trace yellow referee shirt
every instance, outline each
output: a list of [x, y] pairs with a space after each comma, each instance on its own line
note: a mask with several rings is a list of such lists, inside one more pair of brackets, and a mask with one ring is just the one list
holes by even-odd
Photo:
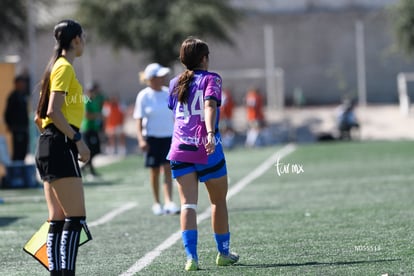
[[[82, 86], [79, 82], [76, 77], [75, 71], [73, 67], [64, 57], [59, 57], [55, 63], [52, 68], [50, 78], [50, 91], [61, 92], [65, 92], [65, 102], [62, 106], [61, 111], [68, 122], [70, 124], [78, 128], [80, 128], [81, 123], [84, 116], [84, 111], [85, 101], [88, 99], [83, 94]], [[43, 128], [53, 122], [51, 118], [47, 117], [42, 120], [42, 126]]]

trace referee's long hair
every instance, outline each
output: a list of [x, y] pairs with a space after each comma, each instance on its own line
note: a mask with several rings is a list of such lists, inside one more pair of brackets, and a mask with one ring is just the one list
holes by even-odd
[[40, 96], [38, 104], [36, 111], [37, 116], [42, 119], [46, 118], [49, 101], [50, 93], [50, 76], [52, 68], [57, 59], [62, 56], [62, 50], [69, 50], [71, 46], [71, 41], [76, 37], [82, 35], [82, 28], [80, 24], [76, 21], [67, 19], [59, 22], [54, 28], [54, 35], [56, 42], [54, 53], [49, 62], [46, 68], [41, 81], [41, 87]]
[[189, 88], [194, 75], [194, 70], [199, 69], [202, 61], [205, 56], [208, 58], [209, 53], [209, 49], [207, 43], [197, 38], [189, 37], [182, 44], [180, 50], [180, 60], [183, 65], [186, 66], [186, 70], [179, 76], [177, 84], [173, 92], [176, 93], [178, 98], [178, 101], [182, 103], [187, 103], [189, 95]]

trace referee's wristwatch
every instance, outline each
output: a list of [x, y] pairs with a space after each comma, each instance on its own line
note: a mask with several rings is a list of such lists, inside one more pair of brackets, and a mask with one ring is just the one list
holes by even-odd
[[72, 140], [74, 143], [75, 143], [81, 140], [82, 138], [82, 136], [80, 132], [76, 132], [73, 137]]

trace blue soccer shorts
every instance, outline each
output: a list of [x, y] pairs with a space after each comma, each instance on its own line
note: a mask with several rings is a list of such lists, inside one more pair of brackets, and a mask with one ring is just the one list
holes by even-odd
[[191, 173], [196, 172], [198, 178], [200, 182], [205, 182], [211, 179], [223, 177], [227, 174], [227, 171], [225, 159], [222, 147], [217, 147], [214, 153], [208, 156], [208, 164], [203, 164], [189, 163], [170, 160], [170, 165], [171, 163], [172, 176], [174, 179], [181, 176]]

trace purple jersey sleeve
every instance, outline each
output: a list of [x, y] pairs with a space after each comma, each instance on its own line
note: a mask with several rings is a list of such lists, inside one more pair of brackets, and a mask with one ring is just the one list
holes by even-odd
[[[192, 82], [189, 89], [189, 94], [187, 103], [182, 103], [178, 102], [177, 96], [174, 91], [177, 81], [175, 77], [170, 83], [170, 93], [168, 105], [173, 111], [175, 120], [173, 137], [168, 159], [183, 162], [204, 164], [208, 162], [208, 157], [206, 153], [205, 146], [207, 139], [207, 133], [204, 120], [204, 100], [213, 100], [217, 101], [217, 106], [220, 106], [221, 102], [222, 84], [221, 77], [217, 74], [205, 71], [196, 71]], [[219, 108], [217, 108], [216, 128], [218, 128], [219, 112]]]
[[214, 73], [212, 73], [206, 78], [207, 84], [207, 85], [204, 96], [204, 100], [213, 99], [217, 101], [218, 108], [221, 104], [222, 85], [222, 81], [220, 76]]

